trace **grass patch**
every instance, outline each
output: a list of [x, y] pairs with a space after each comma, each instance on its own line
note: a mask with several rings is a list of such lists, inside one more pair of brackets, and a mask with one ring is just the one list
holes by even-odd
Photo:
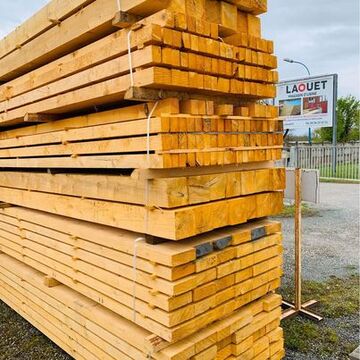
[[[314, 299], [319, 301], [319, 304], [313, 307], [314, 311], [322, 315], [326, 319], [332, 319], [328, 324], [334, 324], [329, 326], [326, 321], [318, 323], [299, 317], [284, 320], [282, 323], [285, 335], [285, 345], [287, 349], [303, 353], [311, 353], [316, 356], [328, 357], [334, 359], [348, 359], [348, 355], [359, 345], [357, 341], [350, 341], [343, 335], [346, 331], [354, 334], [358, 330], [358, 326], [355, 330], [353, 324], [348, 324], [342, 319], [352, 317], [357, 317], [359, 313], [359, 274], [352, 275], [345, 279], [340, 279], [336, 277], [332, 277], [327, 281], [322, 283], [313, 281], [303, 281], [303, 301]], [[281, 289], [281, 293], [286, 300], [293, 301], [294, 290], [293, 286], [286, 286]]]
[[342, 179], [350, 179], [359, 180], [360, 178], [359, 165], [355, 164], [349, 164], [351, 163], [347, 164], [338, 164], [336, 170], [336, 174], [333, 174], [332, 170], [332, 166], [323, 166], [319, 168], [320, 172], [320, 177], [330, 177]]
[[340, 352], [339, 351], [339, 347], [341, 342], [339, 337], [334, 329], [327, 327], [322, 327], [308, 320], [300, 318], [291, 319], [285, 320], [282, 325], [285, 333], [285, 344], [286, 348], [304, 353], [309, 353], [315, 346], [318, 354], [325, 356]]
[[[295, 216], [295, 205], [284, 205], [283, 210], [279, 215], [275, 216], [277, 218], [291, 218]], [[315, 209], [311, 207], [308, 204], [304, 203], [302, 205], [302, 216], [305, 217], [310, 217], [319, 216], [319, 210]]]
[[[303, 281], [302, 287], [303, 301], [305, 302], [309, 300], [315, 299], [319, 301], [319, 304], [314, 308], [326, 318], [337, 318], [345, 316], [357, 314], [359, 311], [359, 281], [360, 279], [358, 274], [354, 274], [345, 279], [341, 279], [336, 277], [332, 277], [327, 281], [322, 283], [314, 281]], [[281, 289], [281, 293], [284, 298], [289, 301], [294, 301], [293, 297], [294, 291], [293, 286], [286, 286]]]

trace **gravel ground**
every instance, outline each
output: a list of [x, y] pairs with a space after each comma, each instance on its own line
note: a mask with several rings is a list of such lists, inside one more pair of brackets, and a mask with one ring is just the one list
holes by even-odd
[[[359, 269], [359, 185], [353, 184], [345, 184], [321, 183], [320, 190], [320, 204], [310, 206], [319, 211], [318, 215], [310, 217], [304, 217], [302, 227], [303, 231], [302, 246], [303, 256], [302, 260], [303, 266], [303, 280], [323, 281], [333, 275], [339, 277], [343, 277], [348, 275]], [[285, 256], [284, 273], [283, 282], [287, 283], [292, 280], [294, 257], [294, 219], [290, 218], [280, 219], [283, 225]]]
[[[303, 279], [322, 282], [332, 276], [343, 278], [355, 273], [359, 273], [359, 185], [350, 184], [321, 183], [320, 190], [321, 203], [310, 206], [318, 211], [317, 215], [303, 218], [303, 237], [302, 241], [303, 255], [302, 259]], [[283, 283], [287, 284], [292, 281], [294, 268], [294, 220], [290, 218], [285, 218], [280, 220], [283, 224], [284, 242], [285, 251]], [[354, 342], [359, 341], [359, 315], [336, 319], [325, 319], [320, 325], [335, 329], [341, 339], [348, 342]], [[288, 350], [286, 360], [336, 360], [336, 357], [323, 357], [316, 355], [316, 350], [311, 354], [303, 354]]]
[[[344, 277], [359, 270], [359, 185], [321, 183], [321, 204], [312, 206], [319, 211], [318, 215], [303, 219], [303, 278], [308, 280], [323, 281], [334, 275], [338, 277]], [[0, 360], [71, 360], [71, 358], [13, 311], [0, 301]], [[285, 254], [284, 276], [283, 283], [291, 282], [293, 270], [293, 235], [294, 231], [292, 218], [281, 219], [283, 225]], [[341, 338], [350, 341], [359, 338], [359, 317], [349, 317], [340, 319], [325, 319], [323, 325], [339, 329]], [[319, 357], [313, 354], [306, 355], [287, 350], [286, 360], [337, 360], [333, 357]]]
[[29, 323], [0, 300], [0, 360], [70, 360], [73, 359], [69, 356]]
[[[319, 326], [328, 328], [335, 329], [337, 334], [342, 341], [348, 343], [355, 343], [359, 342], [359, 316], [349, 316], [336, 319], [324, 319]], [[305, 354], [287, 349], [286, 350], [286, 356], [285, 360], [336, 360], [339, 358], [333, 355], [329, 356], [316, 354], [316, 348], [314, 348], [311, 353]], [[343, 357], [340, 358], [343, 359]]]

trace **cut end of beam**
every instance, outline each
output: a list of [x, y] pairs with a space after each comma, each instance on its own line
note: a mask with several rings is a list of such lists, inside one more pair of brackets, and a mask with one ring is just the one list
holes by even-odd
[[125, 28], [141, 20], [141, 17], [139, 16], [120, 11], [116, 13], [112, 21], [112, 25], [119, 28]]
[[43, 282], [46, 287], [51, 288], [61, 285], [61, 283], [57, 280], [52, 277], [48, 276], [45, 276]]
[[53, 121], [59, 119], [59, 116], [51, 114], [45, 114], [31, 113], [27, 113], [24, 117], [24, 122], [35, 123], [43, 123]]

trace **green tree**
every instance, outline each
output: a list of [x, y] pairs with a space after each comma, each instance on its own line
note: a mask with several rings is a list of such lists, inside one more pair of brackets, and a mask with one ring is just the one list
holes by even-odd
[[[360, 120], [360, 101], [350, 94], [349, 96], [339, 98], [337, 102], [337, 141], [342, 143], [359, 140], [360, 132], [359, 134]], [[317, 141], [324, 142], [332, 142], [332, 128], [322, 128], [317, 130], [316, 131], [316, 137]]]

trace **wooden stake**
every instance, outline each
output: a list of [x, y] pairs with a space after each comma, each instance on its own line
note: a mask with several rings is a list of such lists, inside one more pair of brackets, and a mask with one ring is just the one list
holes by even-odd
[[302, 237], [302, 227], [301, 196], [301, 189], [302, 171], [298, 167], [295, 171], [295, 290], [296, 288], [295, 297], [295, 308], [298, 312], [301, 308], [301, 278], [302, 272], [301, 255], [302, 251], [301, 247]]
[[301, 284], [302, 276], [302, 237], [302, 217], [301, 208], [302, 198], [301, 187], [302, 169], [296, 167], [295, 172], [295, 304], [285, 301], [283, 301], [282, 305], [285, 309], [282, 314], [282, 320], [295, 316], [300, 315], [316, 321], [323, 321], [322, 317], [306, 309], [318, 302], [315, 300], [311, 300], [305, 303], [302, 303], [302, 288]]

